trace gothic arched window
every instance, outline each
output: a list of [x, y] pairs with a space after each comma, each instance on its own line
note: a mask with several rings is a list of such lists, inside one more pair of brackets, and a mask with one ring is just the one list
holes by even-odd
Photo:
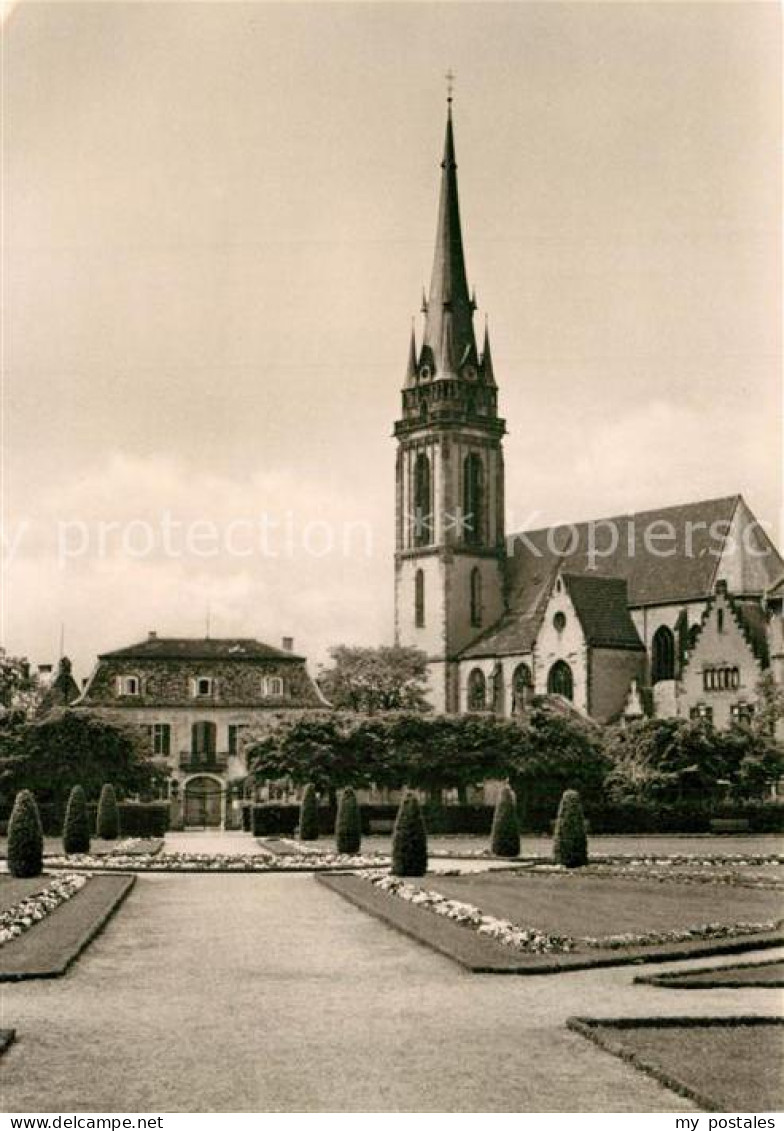
[[414, 469], [414, 513], [412, 517], [414, 546], [425, 546], [430, 544], [432, 540], [433, 509], [432, 500], [432, 483], [430, 463], [427, 454], [419, 453], [416, 458]]
[[573, 679], [571, 667], [564, 661], [558, 660], [549, 670], [547, 684], [549, 694], [559, 695], [569, 700], [573, 700]]
[[464, 459], [463, 476], [463, 512], [464, 540], [470, 544], [480, 544], [484, 537], [484, 477], [482, 459], [477, 453], [471, 453]]
[[483, 710], [486, 705], [486, 680], [483, 672], [479, 668], [475, 668], [471, 672], [468, 679], [468, 706], [470, 710]]
[[667, 626], [661, 626], [653, 636], [652, 647], [652, 659], [651, 678], [653, 683], [665, 680], [671, 680], [675, 678], [675, 645], [673, 633]]
[[415, 576], [415, 627], [424, 627], [425, 623], [425, 581], [423, 569], [417, 569]]
[[526, 663], [522, 662], [515, 668], [512, 678], [513, 700], [513, 707], [515, 711], [523, 709], [533, 690], [533, 678], [530, 666]]
[[473, 627], [479, 627], [482, 623], [482, 579], [480, 569], [475, 566], [470, 575], [470, 622]]

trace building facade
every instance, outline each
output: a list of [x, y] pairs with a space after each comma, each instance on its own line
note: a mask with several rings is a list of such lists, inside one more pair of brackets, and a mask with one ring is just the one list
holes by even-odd
[[[423, 649], [428, 655], [431, 699], [436, 711], [492, 710], [505, 717], [519, 713], [534, 696], [556, 696], [601, 722], [639, 715], [688, 716], [703, 711], [719, 725], [754, 713], [761, 676], [770, 671], [780, 682], [784, 663], [782, 612], [784, 561], [740, 494], [512, 535], [505, 532], [503, 421], [487, 328], [479, 351], [473, 323], [476, 305], [467, 280], [461, 228], [453, 122], [450, 103], [442, 165], [434, 261], [421, 341], [412, 332], [396, 437], [395, 631], [398, 643]], [[710, 684], [710, 670], [738, 669], [727, 687]]]
[[243, 737], [273, 724], [292, 712], [325, 708], [326, 703], [308, 673], [305, 658], [294, 653], [292, 640], [285, 639], [280, 650], [252, 639], [204, 639], [160, 638], [152, 632], [146, 641], [101, 655], [84, 691], [74, 705], [122, 722], [141, 726], [148, 734], [153, 755], [165, 762], [170, 772], [171, 827], [238, 827], [241, 821], [241, 798], [247, 768], [243, 754]]

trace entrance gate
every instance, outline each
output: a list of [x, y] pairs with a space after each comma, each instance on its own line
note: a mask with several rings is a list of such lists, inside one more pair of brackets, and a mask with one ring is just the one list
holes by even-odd
[[220, 827], [222, 814], [222, 787], [220, 782], [210, 777], [202, 776], [191, 779], [186, 783], [185, 790], [184, 825], [192, 827]]

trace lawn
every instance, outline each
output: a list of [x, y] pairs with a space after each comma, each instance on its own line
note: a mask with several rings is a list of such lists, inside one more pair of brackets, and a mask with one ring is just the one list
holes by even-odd
[[674, 1019], [663, 1020], [570, 1022], [570, 1026], [616, 1055], [620, 1056], [675, 1090], [693, 1099], [705, 1111], [775, 1112], [784, 1109], [784, 1024], [774, 1019]]
[[654, 884], [641, 880], [579, 874], [515, 872], [501, 871], [451, 876], [430, 874], [410, 882], [448, 897], [472, 904], [485, 913], [551, 934], [578, 937], [601, 937], [617, 934], [680, 930], [709, 923], [767, 922], [780, 919], [784, 910], [780, 894], [770, 890], [707, 884], [689, 885], [674, 882]]
[[784, 961], [771, 961], [767, 962], [667, 973], [654, 976], [639, 977], [636, 981], [654, 985], [679, 989], [707, 989], [724, 987], [739, 988], [763, 987], [767, 988], [784, 986]]
[[[119, 875], [94, 876], [83, 889], [21, 935], [0, 947], [0, 981], [10, 981], [28, 978], [53, 977], [63, 974], [71, 964], [100, 931], [128, 893], [135, 882], [135, 877]], [[39, 877], [33, 881], [16, 881], [4, 876], [0, 880], [0, 892], [4, 892], [9, 886], [22, 882], [32, 884], [36, 891], [47, 884], [47, 876]]]
[[0, 877], [0, 913], [3, 913], [24, 899], [46, 887], [48, 881], [46, 877], [40, 876], [29, 879], [19, 879], [3, 873]]

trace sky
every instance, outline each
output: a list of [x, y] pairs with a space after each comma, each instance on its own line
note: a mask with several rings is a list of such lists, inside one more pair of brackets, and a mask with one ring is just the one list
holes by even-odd
[[780, 544], [782, 512], [780, 312], [780, 13], [778, 3], [43, 3], [21, 0], [6, 17], [3, 41], [3, 588], [0, 630], [3, 646], [36, 662], [56, 662], [62, 638], [80, 676], [88, 674], [97, 653], [158, 635], [246, 635], [275, 644], [286, 634], [316, 665], [334, 643], [388, 643], [392, 635], [394, 421], [397, 416], [411, 324], [430, 274], [445, 113], [445, 72], [454, 70], [457, 161], [469, 282], [477, 287], [477, 328], [488, 315], [501, 412], [506, 417], [507, 527], [511, 531], [741, 492]]

